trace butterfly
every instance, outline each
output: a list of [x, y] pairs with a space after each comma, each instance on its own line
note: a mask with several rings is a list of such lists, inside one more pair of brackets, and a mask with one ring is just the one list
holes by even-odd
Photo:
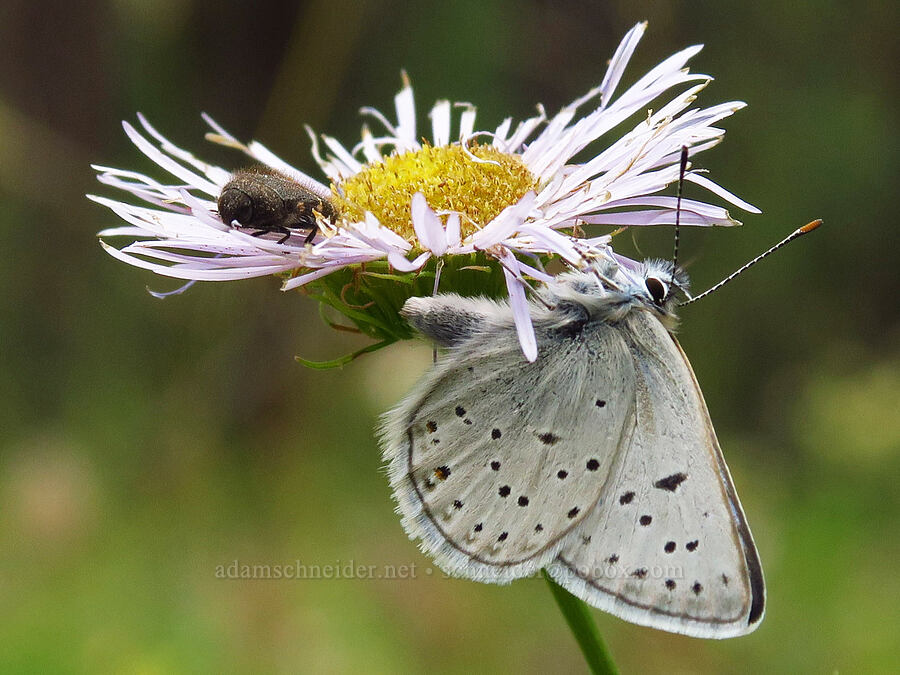
[[408, 299], [401, 312], [411, 325], [445, 351], [407, 397], [384, 416], [380, 437], [392, 489], [405, 530], [450, 575], [490, 583], [507, 583], [545, 568], [556, 582], [589, 604], [633, 623], [696, 637], [727, 638], [755, 631], [764, 614], [765, 586], [759, 557], [691, 366], [674, 335], [678, 291], [687, 293], [688, 277], [670, 262], [652, 260], [632, 265], [596, 262], [586, 270], [563, 273], [539, 289], [528, 305], [538, 345], [538, 358], [532, 363], [522, 358], [510, 304], [449, 294]]

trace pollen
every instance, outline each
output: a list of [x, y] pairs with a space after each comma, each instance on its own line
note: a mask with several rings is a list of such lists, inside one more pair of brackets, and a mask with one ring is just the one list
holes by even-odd
[[418, 150], [386, 157], [382, 161], [368, 165], [354, 176], [334, 186], [335, 203], [344, 218], [361, 221], [366, 211], [371, 212], [381, 224], [399, 234], [415, 246], [416, 238], [411, 219], [411, 198], [417, 192], [421, 192], [432, 209], [440, 215], [447, 212], [460, 213], [461, 235], [465, 238], [488, 224], [506, 208], [516, 203], [529, 191], [537, 187], [537, 180], [518, 156], [502, 152], [489, 145], [473, 143], [465, 148], [458, 144], [438, 147], [427, 145]]

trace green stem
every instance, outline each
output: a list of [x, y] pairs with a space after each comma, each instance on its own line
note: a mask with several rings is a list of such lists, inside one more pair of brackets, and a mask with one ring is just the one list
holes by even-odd
[[340, 368], [362, 355], [373, 352], [392, 344], [395, 340], [386, 339], [380, 342], [368, 345], [356, 351], [341, 357], [327, 361], [311, 361], [299, 356], [295, 356], [295, 360], [309, 368], [319, 370], [324, 370]]
[[617, 675], [618, 671], [605, 645], [593, 620], [587, 605], [555, 582], [549, 575], [545, 569], [541, 571], [583, 654], [591, 672], [600, 675]]

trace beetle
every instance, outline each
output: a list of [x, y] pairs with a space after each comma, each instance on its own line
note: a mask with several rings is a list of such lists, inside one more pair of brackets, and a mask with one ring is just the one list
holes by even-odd
[[284, 234], [278, 243], [284, 243], [293, 234], [295, 229], [309, 230], [303, 243], [311, 242], [318, 230], [316, 212], [324, 218], [331, 220], [336, 216], [336, 210], [330, 201], [293, 179], [269, 167], [258, 165], [237, 171], [223, 188], [217, 200], [218, 211], [224, 223], [257, 230], [252, 236], [259, 236], [272, 232]]

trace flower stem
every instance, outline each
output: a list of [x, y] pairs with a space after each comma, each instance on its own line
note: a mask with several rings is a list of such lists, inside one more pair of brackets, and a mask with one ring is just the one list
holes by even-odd
[[541, 571], [583, 654], [589, 668], [592, 673], [600, 675], [617, 675], [618, 671], [604, 643], [592, 618], [588, 606], [581, 600], [570, 593], [552, 580], [546, 570]]

